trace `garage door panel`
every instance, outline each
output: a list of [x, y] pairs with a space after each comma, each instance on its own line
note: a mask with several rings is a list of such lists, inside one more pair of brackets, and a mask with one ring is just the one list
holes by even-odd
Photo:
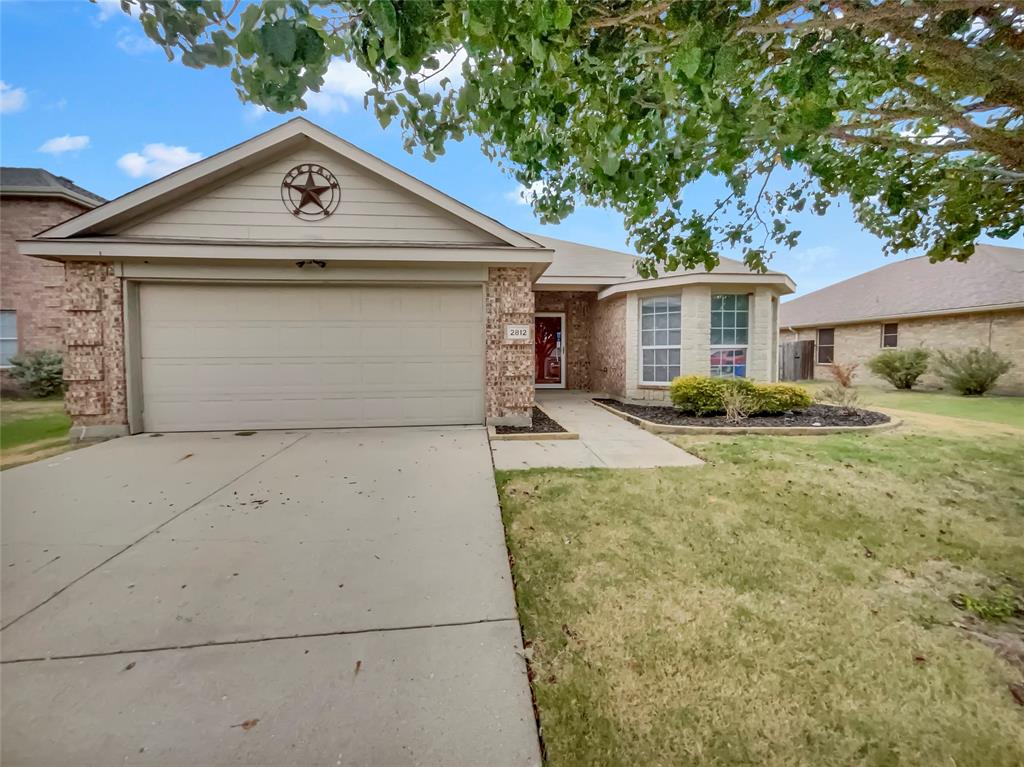
[[251, 428], [299, 428], [419, 424], [478, 423], [483, 421], [483, 313], [480, 287], [227, 286], [143, 285], [141, 291], [143, 408], [145, 429], [160, 431]]

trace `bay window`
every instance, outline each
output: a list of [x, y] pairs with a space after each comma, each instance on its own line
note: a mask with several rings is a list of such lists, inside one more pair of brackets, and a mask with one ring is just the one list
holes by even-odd
[[665, 385], [680, 375], [681, 341], [681, 300], [677, 295], [642, 299], [640, 303], [640, 384]]
[[749, 295], [720, 294], [711, 296], [710, 351], [710, 375], [717, 377], [745, 377], [749, 327]]

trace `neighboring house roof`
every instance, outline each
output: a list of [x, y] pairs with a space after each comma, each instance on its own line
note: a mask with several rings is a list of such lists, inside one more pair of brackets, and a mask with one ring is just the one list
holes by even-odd
[[978, 244], [974, 254], [967, 262], [947, 261], [932, 263], [924, 256], [892, 263], [781, 304], [780, 327], [807, 327], [906, 317], [991, 310], [1024, 306], [1024, 249]]
[[0, 167], [0, 195], [43, 197], [59, 197], [92, 208], [104, 203], [105, 199], [75, 184], [71, 180], [54, 174], [42, 168], [10, 167]]
[[781, 283], [791, 292], [794, 288], [792, 283], [782, 272], [770, 271], [763, 273], [754, 272], [741, 261], [721, 256], [719, 265], [710, 273], [703, 267], [666, 273], [656, 278], [641, 278], [636, 269], [637, 255], [583, 244], [534, 233], [525, 233], [533, 240], [553, 250], [552, 263], [537, 281], [539, 286], [582, 287], [606, 288], [602, 295], [628, 290], [647, 289], [691, 282], [714, 282], [720, 274], [725, 282], [751, 281]]
[[130, 221], [136, 221], [227, 179], [245, 168], [266, 162], [305, 141], [310, 140], [493, 236], [508, 246], [517, 248], [540, 249], [539, 245], [520, 233], [481, 213], [301, 117], [296, 117], [253, 138], [165, 176], [42, 233], [39, 238], [68, 238], [111, 234]]

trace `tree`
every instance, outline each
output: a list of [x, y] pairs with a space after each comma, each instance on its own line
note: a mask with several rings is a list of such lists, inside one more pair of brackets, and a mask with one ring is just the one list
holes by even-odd
[[[721, 248], [739, 249], [748, 265], [763, 270], [775, 248], [795, 246], [799, 235], [787, 217], [806, 208], [823, 215], [837, 196], [848, 195], [858, 222], [885, 240], [887, 254], [921, 248], [934, 260], [969, 258], [979, 235], [1008, 239], [1024, 225], [1024, 7], [1011, 0], [406, 0], [267, 1], [227, 7], [218, 0], [121, 0], [141, 7], [138, 18], [149, 37], [188, 66], [227, 66], [242, 99], [282, 112], [305, 108], [304, 95], [320, 88], [332, 57], [353, 60], [374, 82], [365, 100], [384, 126], [399, 118], [408, 148], [432, 159], [468, 131], [532, 193], [533, 207], [544, 221], [559, 221], [580, 201], [621, 211], [645, 272], [716, 264]], [[718, 178], [728, 192], [714, 201], [684, 199], [687, 187], [705, 174]], [[461, 87], [454, 87], [453, 70], [461, 62]]]

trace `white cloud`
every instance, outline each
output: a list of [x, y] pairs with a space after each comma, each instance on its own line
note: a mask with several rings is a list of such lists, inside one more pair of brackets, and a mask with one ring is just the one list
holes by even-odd
[[75, 136], [67, 135], [51, 138], [39, 147], [37, 151], [57, 155], [67, 152], [74, 151], [78, 151], [89, 146], [90, 141], [90, 137], [85, 135], [79, 135]]
[[506, 199], [519, 205], [527, 206], [532, 204], [535, 198], [545, 190], [545, 184], [541, 181], [536, 181], [528, 187], [520, 183], [516, 189], [510, 191], [505, 194]]
[[117, 160], [117, 166], [127, 174], [134, 178], [144, 177], [153, 178], [161, 177], [195, 162], [203, 158], [201, 153], [191, 151], [185, 146], [171, 146], [161, 143], [154, 143], [145, 145], [141, 153], [133, 152], [125, 154]]
[[6, 114], [13, 113], [23, 110], [27, 104], [27, 94], [23, 88], [16, 88], [3, 81], [0, 81], [0, 113]]
[[310, 109], [321, 114], [327, 114], [333, 112], [347, 112], [352, 104], [359, 104], [366, 91], [373, 86], [369, 76], [360, 69], [355, 63], [341, 59], [333, 59], [330, 64], [324, 78], [324, 83], [319, 92], [309, 92], [305, 98]]
[[[331, 61], [324, 78], [324, 83], [319, 92], [309, 92], [305, 98], [310, 110], [323, 114], [337, 112], [344, 113], [354, 106], [361, 107], [363, 96], [373, 85], [371, 78], [353, 62], [338, 58]], [[441, 81], [447, 77], [450, 82], [447, 87], [456, 90], [463, 85], [462, 65], [466, 58], [465, 50], [459, 50], [453, 60], [450, 54], [438, 54], [443, 71], [433, 75], [436, 70], [421, 69], [416, 75], [419, 80], [431, 75], [430, 79], [424, 80], [422, 87], [423, 91], [432, 92], [441, 91]]]
[[839, 254], [837, 247], [827, 246], [815, 246], [793, 253], [790, 257], [796, 263], [791, 271], [804, 274], [816, 271], [834, 264]]
[[158, 47], [148, 38], [142, 35], [132, 33], [127, 28], [120, 28], [116, 34], [116, 44], [118, 48], [130, 55], [140, 55], [158, 50]]

